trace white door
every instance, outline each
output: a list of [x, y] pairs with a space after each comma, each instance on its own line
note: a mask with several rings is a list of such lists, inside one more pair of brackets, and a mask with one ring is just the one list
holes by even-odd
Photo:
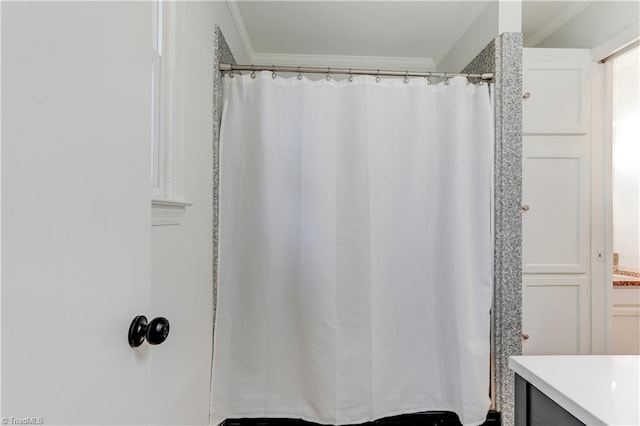
[[566, 49], [524, 49], [523, 60], [523, 321], [523, 354], [590, 354], [591, 346], [590, 284], [590, 172], [589, 70], [591, 58], [588, 50]]
[[74, 2], [60, 3], [2, 2], [2, 414], [10, 424], [13, 418], [35, 417], [46, 424], [146, 424], [150, 419], [150, 362], [157, 348], [144, 345], [135, 351], [127, 343], [127, 329], [135, 314], [153, 315], [150, 304], [150, 90], [151, 2], [120, 3]]

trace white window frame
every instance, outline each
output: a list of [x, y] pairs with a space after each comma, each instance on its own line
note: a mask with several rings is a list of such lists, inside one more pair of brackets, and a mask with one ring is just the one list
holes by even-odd
[[184, 200], [184, 160], [183, 156], [184, 134], [184, 28], [184, 4], [180, 2], [158, 0], [153, 2], [153, 39], [151, 68], [152, 76], [152, 89], [151, 110], [152, 114], [151, 169], [152, 225], [173, 225], [180, 224], [187, 207], [192, 204]]

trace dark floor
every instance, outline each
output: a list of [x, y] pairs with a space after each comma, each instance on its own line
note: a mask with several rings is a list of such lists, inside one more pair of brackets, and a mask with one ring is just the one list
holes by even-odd
[[[384, 418], [376, 421], [364, 423], [356, 426], [461, 426], [458, 416], [454, 413], [450, 412], [426, 412], [428, 413], [410, 414]], [[323, 426], [318, 424], [297, 419], [228, 419], [220, 426]], [[501, 425], [501, 421], [500, 414], [494, 411], [490, 411], [487, 416], [487, 419], [483, 426], [497, 426]]]

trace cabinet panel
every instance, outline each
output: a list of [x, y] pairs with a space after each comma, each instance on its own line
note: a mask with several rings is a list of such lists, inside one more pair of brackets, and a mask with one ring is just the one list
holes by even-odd
[[623, 288], [614, 288], [612, 299], [612, 328], [611, 326], [612, 337], [611, 341], [612, 345], [611, 353], [618, 355], [640, 355], [640, 288]]
[[581, 135], [589, 133], [589, 72], [591, 59], [587, 50], [571, 49], [524, 49], [523, 56], [523, 134], [530, 134]]
[[627, 309], [614, 307], [612, 310], [613, 317], [612, 322], [612, 349], [611, 353], [615, 355], [640, 355], [640, 308], [636, 309]]
[[613, 307], [628, 308], [638, 308], [640, 311], [640, 287], [614, 287], [611, 303], [612, 303]]
[[523, 334], [528, 337], [523, 343], [523, 354], [530, 355], [552, 355], [589, 353], [589, 340], [588, 317], [589, 313], [588, 282], [587, 278], [537, 277], [523, 277]]
[[587, 271], [588, 251], [588, 191], [584, 153], [580, 151], [565, 151], [555, 150], [543, 151], [525, 150], [523, 167], [523, 273], [583, 273]]
[[530, 93], [523, 103], [523, 133], [528, 134], [579, 134], [586, 133], [583, 104], [582, 70], [580, 68], [560, 69], [530, 68], [523, 82], [524, 93]]

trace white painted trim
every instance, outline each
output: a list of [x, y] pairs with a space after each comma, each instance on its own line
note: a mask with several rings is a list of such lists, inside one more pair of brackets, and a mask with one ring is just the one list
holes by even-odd
[[165, 6], [168, 20], [166, 24], [169, 37], [165, 41], [165, 47], [168, 61], [164, 62], [163, 73], [165, 80], [164, 92], [165, 102], [163, 134], [165, 147], [164, 195], [163, 199], [181, 199], [184, 195], [184, 62], [186, 21], [184, 3], [176, 2], [167, 2]]
[[622, 31], [608, 40], [590, 50], [592, 61], [596, 62], [608, 56], [618, 50], [634, 42], [640, 38], [640, 23], [636, 23]]
[[551, 62], [555, 63], [560, 62], [571, 62], [575, 61], [582, 62], [591, 62], [590, 53], [588, 49], [570, 48], [523, 48], [523, 63], [532, 62]]
[[158, 163], [152, 165], [154, 171], [157, 166], [159, 179], [157, 183], [152, 180], [151, 185], [151, 199], [179, 199], [183, 197], [184, 191], [184, 76], [185, 30], [185, 4], [181, 2], [165, 2], [164, 6], [163, 39], [163, 52], [160, 60], [159, 75], [159, 98], [156, 102], [159, 109], [158, 156]]
[[186, 212], [186, 207], [193, 205], [189, 202], [172, 200], [152, 200], [151, 204], [152, 208], [152, 226], [174, 225], [178, 225], [181, 223]]
[[226, 0], [226, 3], [241, 40], [247, 54], [247, 55], [252, 63], [256, 62], [255, 57], [256, 54], [252, 45], [251, 40], [249, 35], [243, 18], [239, 8], [236, 0]]
[[[591, 128], [591, 226], [591, 270], [592, 342], [592, 354], [608, 354], [612, 348], [608, 342], [611, 324], [612, 268], [612, 190], [611, 169], [612, 165], [611, 134], [611, 88], [612, 84], [610, 64], [593, 64], [591, 75], [592, 98], [591, 109], [592, 113]], [[602, 253], [605, 258], [598, 258], [598, 253]]]
[[403, 57], [361, 56], [339, 55], [320, 55], [286, 54], [254, 53], [253, 60], [254, 64], [266, 65], [309, 66], [324, 67], [347, 68], [385, 69], [396, 70], [423, 71], [435, 70], [435, 64], [432, 58]]
[[498, 35], [507, 32], [515, 32], [519, 33], [522, 32], [522, 0], [498, 0]]
[[153, 30], [152, 71], [152, 122], [153, 126], [152, 137], [152, 153], [151, 198], [166, 198], [166, 150], [165, 113], [166, 108], [165, 91], [168, 80], [165, 71], [167, 67], [168, 55], [162, 54], [156, 50], [156, 43], [160, 43], [166, 49], [167, 42], [171, 37], [168, 33], [168, 24], [171, 20], [170, 15], [167, 10], [167, 4], [162, 4], [164, 12], [162, 22], [158, 22], [160, 1], [152, 1], [153, 16]]
[[593, 0], [586, 0], [582, 1], [577, 1], [573, 2], [561, 13], [533, 34], [524, 40], [524, 45], [528, 47], [535, 47], [556, 31], [558, 29], [585, 9], [590, 6]]
[[[2, 247], [4, 240], [2, 237], [2, 211], [4, 210], [2, 204], [3, 197], [2, 196], [2, 161], [0, 161], [0, 288], [2, 288], [2, 278], [5, 274], [2, 274]], [[2, 150], [2, 102], [0, 102], [0, 158], [2, 158], [1, 154]], [[0, 81], [2, 81], [2, 45], [3, 47], [2, 38], [2, 31], [0, 31]], [[0, 339], [0, 366], [2, 363], [2, 339]], [[3, 6], [0, 1], [0, 27], [2, 20], [2, 12]], [[2, 85], [0, 85], [0, 99], [4, 99], [2, 97]], [[1, 290], [0, 293], [0, 306], [3, 306], [2, 301]], [[0, 389], [0, 402], [2, 399], [2, 392]], [[0, 319], [0, 330], [2, 327], [2, 322]]]
[[[613, 282], [613, 63], [610, 62], [605, 64], [605, 75], [604, 102], [605, 134], [604, 141], [605, 147], [604, 151], [607, 157], [604, 163], [604, 222], [605, 234], [604, 238], [606, 250], [606, 268], [605, 275], [607, 282]], [[605, 331], [604, 335], [605, 341], [605, 353], [610, 353], [613, 351], [612, 314], [612, 303], [614, 292], [613, 285], [607, 285], [603, 302], [605, 305], [605, 322], [604, 320]]]

